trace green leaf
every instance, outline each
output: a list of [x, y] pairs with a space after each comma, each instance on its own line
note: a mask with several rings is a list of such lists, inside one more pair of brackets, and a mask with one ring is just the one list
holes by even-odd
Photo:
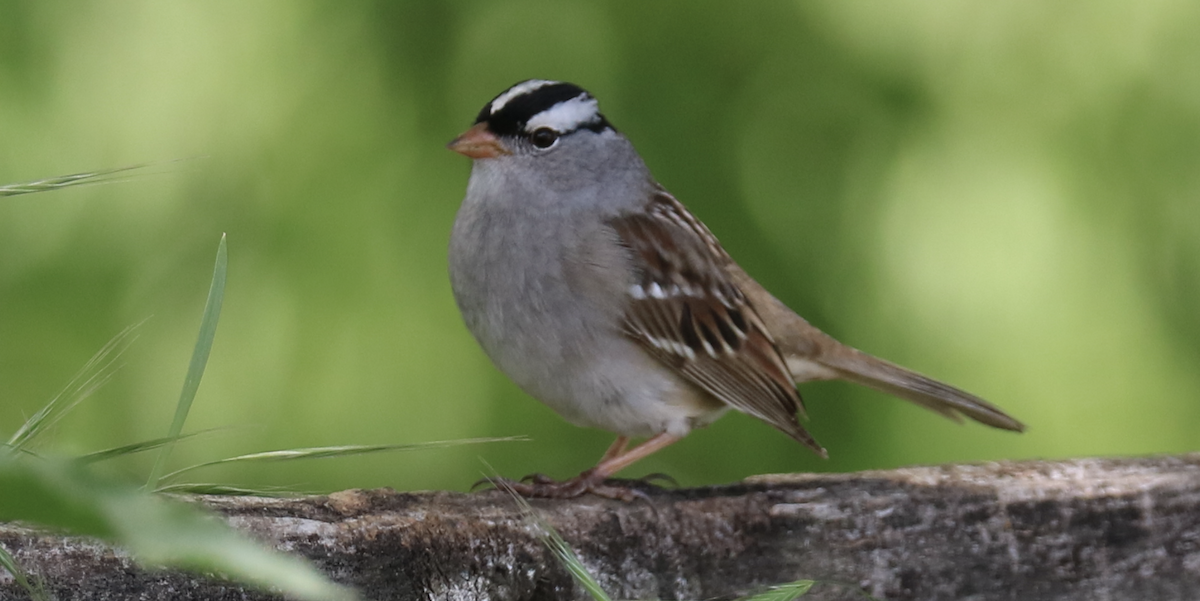
[[[219, 318], [225, 289], [228, 259], [227, 254], [226, 235], [222, 234], [219, 244], [213, 274], [196, 344], [189, 365], [172, 424], [168, 433], [168, 438], [178, 438], [184, 425], [197, 391], [209, 357]], [[157, 488], [167, 460], [174, 446], [173, 442], [163, 446], [157, 458], [147, 483], [147, 488], [152, 490]]]
[[356, 598], [350, 591], [331, 582], [303, 560], [268, 549], [233, 530], [221, 520], [192, 506], [168, 500], [135, 487], [98, 478], [77, 462], [66, 460], [18, 460], [11, 456], [1, 456], [0, 461], [0, 521], [20, 521], [77, 535], [97, 537], [127, 548], [142, 564], [182, 568], [204, 573], [214, 572], [253, 586], [274, 589], [301, 600], [338, 600]]

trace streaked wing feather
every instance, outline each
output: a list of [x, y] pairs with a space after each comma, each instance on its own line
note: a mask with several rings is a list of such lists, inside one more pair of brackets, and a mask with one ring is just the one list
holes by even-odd
[[653, 195], [645, 211], [623, 215], [609, 221], [621, 241], [631, 252], [637, 268], [624, 321], [628, 335], [639, 342], [649, 353], [716, 398], [741, 411], [764, 420], [824, 456], [826, 452], [797, 421], [796, 412], [804, 407], [781, 354], [751, 303], [731, 279], [724, 266], [732, 261], [710, 232], [675, 199], [662, 189]]

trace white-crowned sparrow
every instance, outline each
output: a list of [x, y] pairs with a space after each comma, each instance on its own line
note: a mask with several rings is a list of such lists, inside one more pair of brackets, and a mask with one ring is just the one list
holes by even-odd
[[[587, 492], [630, 499], [630, 490], [604, 482], [607, 477], [718, 418], [729, 407], [757, 417], [826, 457], [826, 452], [796, 420], [803, 407], [796, 383], [837, 378], [860, 383], [918, 404], [959, 422], [962, 414], [990, 426], [1021, 432], [1023, 425], [981, 398], [840, 344], [795, 314], [743, 271], [722, 248], [711, 232], [653, 178], [631, 143], [607, 122], [590, 93], [572, 84], [530, 79], [512, 86], [484, 106], [473, 126], [447, 146], [474, 160], [465, 197], [454, 224], [449, 251], [449, 272], [455, 297], [466, 324], [493, 362], [525, 391], [577, 425], [609, 430], [620, 436], [596, 467], [569, 481], [507, 482], [526, 496], [570, 497]], [[630, 437], [649, 437], [642, 445], [625, 450]]]

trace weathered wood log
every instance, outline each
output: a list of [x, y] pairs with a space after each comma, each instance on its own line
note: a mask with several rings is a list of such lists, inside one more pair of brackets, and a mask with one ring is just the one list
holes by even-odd
[[[879, 599], [1040, 600], [1200, 599], [1200, 453], [1182, 456], [1013, 462], [909, 468], [838, 475], [808, 474], [760, 476], [729, 486], [649, 492], [650, 500], [625, 503], [589, 497], [570, 501], [533, 501], [534, 505], [565, 538], [615, 599], [723, 599], [795, 579], [817, 579], [812, 599], [863, 599], [862, 590]], [[326, 496], [280, 499], [245, 497], [193, 497], [226, 517], [232, 524], [285, 550], [309, 557], [336, 580], [357, 587], [368, 599], [582, 599], [584, 594], [545, 548], [512, 499], [497, 490], [476, 494], [350, 490]], [[272, 596], [214, 579], [172, 571], [147, 571], [103, 544], [0, 525], [0, 541], [31, 571], [43, 578], [57, 599], [264, 599]], [[0, 600], [26, 598], [10, 579], [0, 577]]]

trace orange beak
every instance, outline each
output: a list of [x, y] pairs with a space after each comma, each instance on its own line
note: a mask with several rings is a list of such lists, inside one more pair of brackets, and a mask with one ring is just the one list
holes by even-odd
[[449, 143], [447, 147], [452, 150], [473, 159], [493, 158], [498, 156], [512, 154], [495, 135], [488, 131], [486, 123], [478, 123]]

